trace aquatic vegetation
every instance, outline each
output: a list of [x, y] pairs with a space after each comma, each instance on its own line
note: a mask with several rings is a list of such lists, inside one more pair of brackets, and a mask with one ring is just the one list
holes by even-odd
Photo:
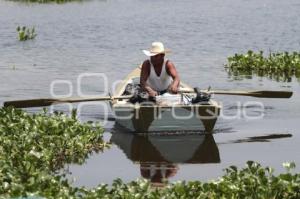
[[232, 57], [228, 57], [228, 62], [226, 66], [229, 76], [242, 76], [245, 78], [250, 78], [254, 75], [261, 77], [267, 77], [274, 80], [279, 81], [290, 82], [294, 76], [300, 80], [300, 53], [296, 52], [288, 53], [290, 52], [275, 53], [271, 53], [270, 52], [268, 56], [264, 56], [263, 50], [258, 53], [256, 53], [250, 50], [245, 54], [236, 54]]
[[30, 29], [30, 28], [25, 27], [27, 26], [20, 27], [19, 25], [16, 30], [17, 30], [18, 34], [19, 41], [24, 41], [33, 39], [38, 35], [35, 33], [35, 29], [34, 27]]
[[0, 187], [0, 198], [21, 197], [66, 198], [145, 198], [217, 198], [300, 198], [300, 174], [292, 172], [296, 165], [293, 163], [284, 163], [287, 172], [277, 175], [273, 175], [273, 169], [268, 167], [263, 167], [259, 164], [251, 161], [247, 162], [246, 168], [239, 169], [233, 165], [225, 170], [225, 175], [217, 180], [203, 183], [199, 181], [181, 182], [166, 184], [166, 187], [154, 188], [148, 180], [137, 180], [129, 183], [125, 183], [120, 179], [116, 179], [111, 186], [105, 184], [101, 184], [95, 188], [89, 189], [82, 187], [73, 187], [70, 182], [64, 178], [65, 174], [57, 172], [64, 164], [71, 162], [82, 163], [90, 152], [94, 150], [101, 150], [108, 145], [102, 140], [103, 128], [87, 123], [82, 125], [76, 118], [74, 113], [71, 118], [59, 113], [50, 116], [46, 112], [32, 115], [21, 110], [10, 108], [1, 108], [0, 111]]
[[88, 0], [10, 0], [12, 1], [19, 2], [34, 3], [58, 3], [58, 4], [70, 2], [75, 2], [73, 1], [79, 2], [86, 1]]
[[14, 65], [12, 65], [11, 68], [12, 70], [16, 70], [16, 66]]
[[103, 130], [99, 125], [94, 126], [88, 123], [82, 124], [76, 119], [75, 114], [71, 117], [58, 113], [51, 116], [47, 115], [46, 112], [37, 114], [29, 114], [21, 110], [10, 108], [0, 108], [0, 185], [0, 197], [14, 197], [28, 195], [31, 193], [46, 196], [66, 196], [71, 195], [75, 189], [71, 188], [67, 181], [63, 179], [63, 175], [58, 175], [57, 172], [65, 163], [83, 163], [90, 152], [105, 149], [103, 148], [109, 145], [102, 140]]
[[102, 185], [95, 189], [85, 192], [87, 198], [166, 198], [231, 198], [235, 199], [244, 198], [300, 198], [300, 174], [293, 174], [289, 171], [296, 166], [294, 163], [285, 163], [285, 167], [287, 168], [287, 172], [276, 176], [273, 173], [273, 169], [268, 167], [263, 167], [259, 164], [248, 160], [246, 167], [240, 170], [234, 166], [225, 169], [225, 175], [219, 179], [215, 181], [204, 183], [198, 181], [184, 182], [178, 182], [171, 184], [164, 188], [157, 189], [152, 187], [148, 181], [142, 180], [132, 182], [128, 184], [124, 184], [121, 180], [114, 181], [112, 188], [108, 188], [107, 185]]

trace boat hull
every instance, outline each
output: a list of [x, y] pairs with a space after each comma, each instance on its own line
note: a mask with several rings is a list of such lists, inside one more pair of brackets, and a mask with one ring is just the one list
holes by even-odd
[[159, 106], [128, 105], [130, 104], [123, 105], [118, 104], [113, 106], [113, 108], [116, 120], [117, 123], [129, 131], [141, 133], [150, 132], [181, 131], [200, 131], [211, 132], [213, 129], [220, 112], [220, 106], [213, 104], [200, 105], [202, 104], [190, 105], [166, 106]]

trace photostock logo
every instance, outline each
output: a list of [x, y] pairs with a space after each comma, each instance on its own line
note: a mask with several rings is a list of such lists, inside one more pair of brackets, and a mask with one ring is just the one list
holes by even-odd
[[[151, 101], [148, 101], [137, 104], [132, 104], [122, 109], [112, 110], [115, 119], [126, 120], [134, 119], [139, 119], [141, 107], [153, 107], [153, 119], [162, 119], [162, 117], [166, 112], [177, 120], [189, 120], [195, 117], [202, 120], [213, 119], [218, 117], [227, 120], [247, 119], [245, 120], [262, 119], [264, 116], [264, 103], [257, 101], [236, 102], [232, 110], [224, 109], [222, 103], [218, 102], [221, 108], [221, 111], [217, 108], [207, 108], [203, 113], [203, 106], [200, 104], [192, 104], [196, 106], [192, 106], [191, 104], [183, 105], [190, 108], [186, 109], [185, 114], [182, 114], [182, 111], [178, 111], [178, 104], [167, 106], [169, 107], [161, 106]], [[103, 73], [83, 73], [77, 76], [75, 87], [71, 80], [54, 80], [50, 86], [50, 93], [53, 98], [70, 98], [74, 96], [78, 96], [81, 98], [91, 98], [107, 96], [109, 95], [109, 79], [107, 75]], [[77, 105], [77, 117], [84, 116], [84, 112], [87, 111], [92, 110], [93, 114], [97, 109], [101, 110], [101, 115], [103, 115], [101, 119], [104, 125], [108, 122], [108, 118], [110, 111], [105, 101], [86, 101]], [[92, 87], [87, 82], [98, 85], [103, 90], [99, 92], [94, 91], [92, 95], [87, 90], [88, 87]], [[118, 86], [124, 84], [124, 80], [117, 80], [112, 83], [112, 91], [115, 91]], [[74, 108], [73, 103], [66, 103], [62, 105], [67, 109], [67, 112], [71, 113]], [[51, 105], [49, 111], [53, 113], [57, 105]], [[63, 86], [68, 89], [61, 95]], [[96, 82], [101, 82], [101, 85], [94, 83]], [[95, 85], [92, 85], [93, 88]]]
[[[263, 119], [265, 115], [265, 108], [264, 104], [260, 101], [247, 101], [243, 102], [237, 101], [229, 108], [225, 109], [226, 108], [221, 109], [220, 115], [219, 117], [225, 120], [240, 120], [238, 119], [254, 120]], [[222, 107], [226, 107], [222, 105], [224, 104], [222, 103], [220, 103]]]
[[[106, 103], [102, 101], [88, 101], [89, 98], [100, 97], [107, 96], [109, 91], [108, 78], [105, 73], [82, 73], [78, 75], [76, 82], [76, 92], [74, 92], [74, 87], [72, 81], [68, 80], [55, 80], [51, 82], [50, 89], [50, 95], [54, 98], [70, 98], [74, 96], [78, 96], [80, 98], [87, 99], [87, 101], [79, 103], [76, 109], [77, 111], [77, 117], [81, 117], [83, 115], [84, 111], [88, 109], [88, 107], [93, 110], [99, 110], [103, 111], [102, 125], [106, 124], [108, 120], [108, 115], [109, 111]], [[90, 92], [85, 92], [84, 85], [90, 86], [86, 82], [84, 82], [88, 80], [94, 80], [90, 82], [101, 82], [101, 85], [99, 85], [103, 90], [94, 94], [90, 94]], [[75, 106], [71, 103], [64, 103], [63, 106], [67, 109], [66, 112], [71, 113]], [[57, 109], [57, 105], [50, 105], [50, 112], [53, 113]], [[67, 92], [64, 92], [64, 94], [61, 94], [62, 87], [67, 87]], [[63, 105], [58, 105], [61, 107]]]

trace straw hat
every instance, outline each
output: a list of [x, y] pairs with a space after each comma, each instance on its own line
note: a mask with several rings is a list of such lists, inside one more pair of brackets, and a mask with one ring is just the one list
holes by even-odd
[[170, 50], [169, 49], [165, 49], [164, 46], [162, 42], [153, 42], [150, 49], [146, 50], [143, 50], [143, 53], [147, 56], [154, 56], [160, 54], [165, 54], [170, 52]]

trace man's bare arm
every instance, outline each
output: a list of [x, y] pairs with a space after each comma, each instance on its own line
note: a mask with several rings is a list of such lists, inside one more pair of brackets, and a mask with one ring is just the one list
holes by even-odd
[[172, 83], [171, 84], [168, 89], [173, 93], [177, 93], [178, 92], [178, 88], [180, 83], [180, 79], [178, 74], [174, 65], [171, 61], [168, 61], [167, 64], [167, 71], [168, 75], [170, 75], [173, 79]]

